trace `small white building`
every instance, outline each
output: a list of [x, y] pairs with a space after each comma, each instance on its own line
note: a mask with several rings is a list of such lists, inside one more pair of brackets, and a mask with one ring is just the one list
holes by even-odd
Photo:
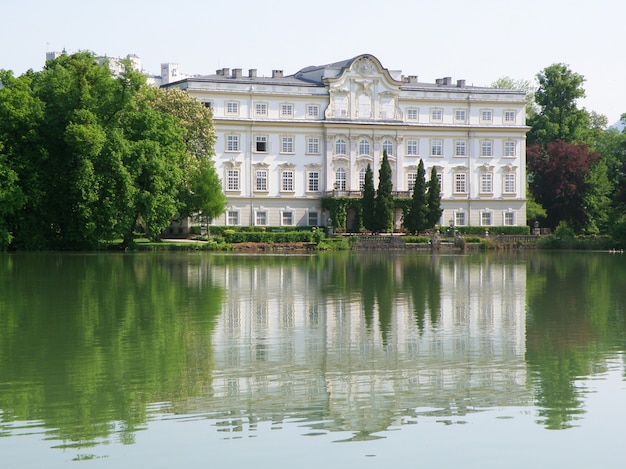
[[[291, 75], [284, 75], [282, 70], [273, 70], [271, 77], [260, 77], [254, 68], [244, 74], [241, 69], [219, 69], [214, 75], [189, 77], [177, 80], [168, 70], [162, 87], [183, 89], [213, 110], [216, 133], [216, 169], [222, 178], [228, 201], [226, 213], [212, 223], [216, 225], [306, 226], [327, 225], [328, 215], [322, 211], [322, 197], [361, 197], [366, 167], [371, 164], [376, 187], [383, 150], [387, 151], [392, 166], [394, 191], [398, 197], [409, 197], [420, 158], [424, 161], [428, 179], [434, 166], [440, 180], [443, 213], [440, 224], [495, 226], [526, 224], [525, 165], [525, 92], [470, 86], [465, 81], [444, 77], [433, 83], [420, 83], [417, 76], [404, 76], [398, 71], [386, 70], [375, 56], [364, 54], [341, 62], [307, 67]], [[400, 228], [400, 216], [396, 216], [396, 228]]]

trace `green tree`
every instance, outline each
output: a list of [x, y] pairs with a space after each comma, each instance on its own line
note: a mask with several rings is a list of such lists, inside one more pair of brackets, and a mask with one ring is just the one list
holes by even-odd
[[415, 183], [413, 189], [413, 194], [411, 204], [408, 211], [404, 219], [404, 225], [407, 230], [412, 233], [417, 233], [427, 228], [428, 226], [428, 202], [426, 192], [425, 170], [424, 167], [423, 160], [420, 159], [418, 166]]
[[529, 117], [528, 124], [532, 127], [527, 136], [529, 144], [545, 144], [559, 140], [571, 143], [583, 142], [589, 127], [590, 115], [583, 109], [578, 109], [577, 104], [578, 99], [585, 97], [585, 92], [583, 87], [584, 77], [571, 71], [567, 65], [560, 63], [549, 66], [537, 75], [539, 86], [535, 94], [535, 101], [539, 108], [538, 113]]
[[529, 80], [517, 80], [507, 76], [501, 77], [491, 84], [491, 88], [524, 91], [526, 103], [525, 109], [527, 118], [533, 116], [537, 113], [537, 108], [535, 104], [535, 89]]
[[383, 151], [383, 157], [379, 173], [379, 183], [375, 201], [375, 214], [374, 231], [379, 232], [386, 232], [392, 230], [393, 225], [394, 207], [394, 202], [392, 192], [393, 185], [392, 182], [392, 172], [386, 151]]
[[373, 179], [373, 172], [369, 163], [368, 163], [365, 174], [362, 202], [362, 219], [364, 228], [369, 231], [375, 231], [376, 226], [375, 223], [375, 191]]
[[438, 177], [437, 176], [437, 171], [434, 166], [431, 171], [430, 179], [428, 183], [427, 204], [427, 228], [433, 228], [439, 221], [443, 212], [441, 205], [441, 190]]

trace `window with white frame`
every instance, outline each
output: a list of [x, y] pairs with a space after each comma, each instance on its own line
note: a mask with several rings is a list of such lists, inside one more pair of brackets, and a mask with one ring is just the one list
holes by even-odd
[[288, 210], [283, 210], [282, 213], [281, 220], [281, 224], [284, 226], [292, 226], [293, 224], [294, 216], [292, 211]]
[[442, 173], [437, 173], [436, 177], [437, 177], [439, 185], [440, 191], [440, 193], [443, 193], [443, 177]]
[[393, 154], [393, 144], [390, 140], [386, 139], [385, 139], [382, 144], [382, 148], [384, 152], [385, 150], [388, 156], [394, 155]]
[[504, 113], [504, 119], [505, 123], [515, 123], [516, 119], [516, 112], [513, 110], [506, 110]]
[[359, 187], [361, 191], [363, 191], [365, 187], [365, 182], [366, 172], [367, 172], [366, 168], [361, 168], [359, 172]]
[[409, 139], [406, 143], [407, 156], [418, 156], [419, 153], [419, 149], [418, 140], [413, 139]]
[[457, 157], [463, 157], [467, 156], [467, 142], [464, 140], [456, 140], [455, 143], [455, 152], [454, 156]]
[[480, 192], [484, 194], [489, 194], [493, 192], [493, 174], [490, 172], [482, 172], [480, 175]]
[[410, 171], [407, 176], [408, 188], [409, 191], [412, 191], [414, 189], [417, 177], [417, 173], [412, 171]]
[[493, 155], [493, 142], [489, 140], [484, 140], [482, 141], [481, 142], [481, 150], [480, 156], [483, 157], [492, 157]]
[[309, 171], [308, 173], [307, 190], [310, 192], [318, 192], [319, 190], [319, 185], [320, 175], [319, 171]]
[[481, 122], [485, 123], [489, 123], [492, 122], [493, 118], [493, 111], [489, 109], [484, 109], [480, 111], [480, 118]]
[[343, 155], [347, 154], [347, 146], [346, 141], [342, 138], [340, 138], [336, 140], [335, 145], [335, 154], [338, 155]]
[[443, 119], [443, 110], [440, 108], [432, 108], [431, 111], [430, 118], [431, 116], [431, 122], [441, 122]]
[[344, 191], [346, 190], [346, 173], [345, 169], [341, 168], [336, 169], [335, 178], [335, 190]]
[[255, 116], [267, 116], [268, 111], [267, 104], [268, 103], [255, 103], [255, 107], [254, 108], [255, 112]]
[[294, 153], [294, 137], [292, 136], [282, 136], [281, 139], [281, 153]]
[[508, 211], [504, 212], [504, 225], [507, 226], [511, 226], [515, 225], [515, 213], [512, 211]]
[[294, 191], [294, 170], [283, 170], [281, 173], [281, 191], [292, 192]]
[[281, 117], [293, 117], [294, 113], [294, 108], [293, 104], [289, 103], [284, 103], [280, 105], [280, 111]]
[[481, 226], [491, 226], [492, 224], [492, 212], [488, 211], [482, 211], [481, 214]]
[[213, 102], [211, 101], [203, 101], [202, 104], [207, 108], [212, 110], [213, 108]]
[[316, 211], [309, 211], [308, 214], [308, 226], [318, 226], [319, 224], [319, 213]]
[[358, 117], [362, 119], [369, 119], [372, 117], [371, 104], [371, 98], [367, 94], [361, 93], [357, 98], [357, 109]]
[[234, 168], [230, 168], [226, 170], [227, 181], [227, 185], [226, 190], [231, 191], [238, 191], [240, 187], [239, 180], [239, 169]]
[[455, 226], [464, 226], [466, 225], [466, 221], [465, 212], [460, 211], [456, 211], [458, 212], [455, 212]]
[[310, 104], [306, 106], [306, 117], [309, 118], [315, 118], [319, 117], [320, 113], [320, 109], [319, 105], [311, 104]]
[[395, 116], [395, 101], [393, 97], [384, 97], [380, 99], [381, 111], [381, 119], [393, 119]]
[[455, 173], [455, 183], [454, 192], [457, 194], [463, 194], [467, 193], [467, 174], [463, 172], [461, 173]]
[[256, 170], [255, 177], [255, 191], [268, 191], [268, 171], [264, 169], [261, 170]]
[[227, 115], [238, 115], [239, 113], [239, 103], [235, 101], [229, 101], [227, 102], [226, 103], [226, 107], [225, 111]]
[[268, 151], [268, 137], [264, 135], [259, 135], [255, 136], [255, 152], [259, 152], [264, 153]]
[[516, 174], [512, 172], [508, 172], [503, 174], [504, 180], [504, 193], [507, 194], [514, 194], [516, 191]]
[[229, 210], [227, 213], [227, 225], [234, 226], [239, 225], [239, 212], [234, 210]]
[[467, 114], [465, 109], [456, 109], [454, 114], [454, 118], [455, 122], [460, 123], [465, 123]]
[[515, 157], [516, 155], [516, 145], [515, 141], [512, 141], [508, 140], [504, 142], [504, 155], [502, 156], [509, 157]]
[[419, 110], [416, 108], [411, 108], [407, 109], [407, 120], [412, 121], [417, 121], [419, 118]]
[[434, 139], [432, 140], [431, 141], [431, 156], [438, 157], [443, 156], [443, 140], [439, 139]]
[[359, 154], [362, 155], [370, 155], [370, 142], [366, 139], [362, 139], [359, 143]]
[[260, 226], [266, 226], [267, 224], [267, 213], [268, 212], [259, 210], [260, 211], [256, 211], [255, 220], [255, 225]]
[[307, 153], [310, 154], [319, 154], [320, 152], [319, 138], [317, 137], [308, 137], [307, 140]]
[[345, 95], [334, 95], [334, 117], [348, 117], [348, 97]]
[[227, 135], [226, 140], [226, 151], [229, 152], [238, 152], [239, 150], [239, 136], [237, 135]]

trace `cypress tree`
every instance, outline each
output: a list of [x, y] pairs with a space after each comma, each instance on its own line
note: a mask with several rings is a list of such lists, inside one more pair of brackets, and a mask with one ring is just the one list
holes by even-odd
[[393, 186], [392, 181], [392, 171], [388, 159], [386, 151], [383, 151], [383, 157], [379, 173], [379, 183], [375, 201], [375, 225], [373, 231], [382, 232], [387, 232], [391, 230], [393, 226], [393, 215], [394, 205], [392, 191]]
[[426, 189], [425, 172], [423, 160], [420, 160], [418, 167], [413, 193], [412, 202], [404, 221], [404, 227], [412, 233], [417, 233], [427, 228], [428, 228], [428, 212]]
[[431, 171], [430, 179], [428, 183], [427, 204], [427, 228], [433, 228], [440, 219], [442, 214], [441, 203], [441, 190], [435, 166]]
[[369, 162], [366, 170], [362, 201], [362, 220], [364, 228], [369, 231], [374, 231], [376, 227], [375, 222], [375, 191], [373, 179], [373, 173]]

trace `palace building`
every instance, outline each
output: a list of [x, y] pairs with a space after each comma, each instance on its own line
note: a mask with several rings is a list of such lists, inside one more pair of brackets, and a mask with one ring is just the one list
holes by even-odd
[[[404, 76], [400, 72], [386, 69], [375, 56], [364, 54], [350, 59], [325, 65], [306, 67], [292, 75], [285, 75], [282, 70], [273, 70], [271, 77], [258, 76], [256, 69], [220, 69], [213, 75], [188, 77], [175, 81], [164, 80], [163, 88], [181, 88], [212, 109], [217, 137], [215, 163], [229, 201], [224, 215], [212, 221], [212, 225], [255, 226], [324, 226], [332, 222], [322, 208], [323, 197], [361, 197], [367, 164], [371, 165], [376, 188], [383, 151], [387, 152], [392, 168], [395, 197], [410, 197], [420, 158], [424, 162], [427, 180], [434, 166], [440, 183], [443, 213], [440, 224], [484, 226], [526, 225], [525, 166], [526, 127], [525, 122], [525, 93], [521, 91], [469, 86], [465, 81], [444, 77], [433, 83], [421, 83], [415, 75]], [[402, 214], [398, 209], [395, 228], [400, 230]]]

